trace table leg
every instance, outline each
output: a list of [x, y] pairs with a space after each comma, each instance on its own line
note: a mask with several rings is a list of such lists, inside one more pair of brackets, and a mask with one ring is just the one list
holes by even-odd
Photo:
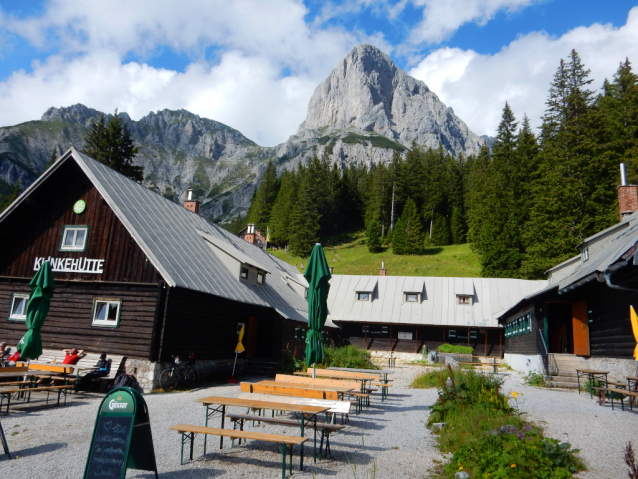
[[[206, 405], [205, 418], [205, 427], [208, 427], [209, 409], [209, 405]], [[204, 455], [206, 455], [207, 438], [208, 434], [204, 434]]]
[[[222, 405], [221, 427], [222, 430], [224, 427], [225, 416], [225, 412], [226, 406], [224, 405]], [[224, 448], [223, 447], [223, 436], [220, 436], [220, 449]]]
[[579, 395], [580, 393], [580, 384], [579, 379], [580, 381], [580, 373], [577, 369], [577, 376], [578, 390]]
[[[304, 443], [300, 444], [300, 471], [303, 471], [303, 467], [304, 447]], [[302, 412], [301, 417], [301, 435], [302, 439], [304, 436], [305, 416]]]

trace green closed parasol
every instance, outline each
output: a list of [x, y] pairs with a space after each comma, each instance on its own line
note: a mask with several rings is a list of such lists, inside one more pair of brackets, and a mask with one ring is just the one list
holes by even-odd
[[42, 354], [42, 343], [40, 331], [43, 325], [49, 310], [51, 300], [55, 286], [53, 278], [53, 273], [49, 261], [44, 261], [29, 284], [32, 290], [26, 308], [26, 323], [28, 330], [18, 344], [17, 348], [20, 352], [21, 359], [27, 360], [36, 359]]
[[324, 358], [324, 353], [322, 345], [321, 329], [324, 325], [328, 314], [327, 301], [330, 286], [328, 282], [331, 278], [329, 268], [323, 251], [321, 246], [318, 242], [313, 248], [304, 276], [309, 284], [308, 295], [308, 328], [306, 340], [306, 362], [308, 366], [321, 362]]

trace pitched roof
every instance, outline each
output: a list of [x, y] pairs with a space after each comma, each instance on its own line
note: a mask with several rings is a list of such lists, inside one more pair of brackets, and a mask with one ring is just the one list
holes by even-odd
[[[0, 216], [0, 221], [35, 188], [66, 162], [74, 161], [87, 176], [169, 286], [180, 287], [250, 304], [273, 308], [289, 319], [307, 322], [307, 300], [287, 283], [285, 276], [296, 277], [298, 270], [294, 267], [184, 208], [81, 153], [71, 148], [48, 170], [21, 195], [12, 206]], [[209, 245], [214, 244], [236, 259], [269, 273], [265, 285], [254, 285], [240, 280], [228, 270]]]
[[596, 273], [603, 273], [613, 264], [624, 259], [623, 257], [638, 243], [638, 212], [623, 219], [623, 221], [588, 238], [579, 245], [582, 248], [588, 247], [588, 259], [584, 260], [580, 255], [572, 258], [549, 270], [549, 277], [550, 283], [557, 286], [560, 292], [566, 288], [571, 288], [584, 281], [588, 281], [595, 278]]
[[[508, 279], [433, 277], [365, 276], [333, 275], [328, 299], [329, 319], [336, 321], [348, 321], [376, 323], [496, 327], [498, 313], [508, 308], [522, 297], [546, 286], [547, 281], [535, 281]], [[359, 284], [367, 284], [374, 279], [376, 286], [376, 292], [369, 301], [357, 301], [355, 291], [361, 291]], [[457, 291], [474, 296], [472, 305], [458, 304]], [[423, 292], [419, 302], [404, 302], [405, 292]]]

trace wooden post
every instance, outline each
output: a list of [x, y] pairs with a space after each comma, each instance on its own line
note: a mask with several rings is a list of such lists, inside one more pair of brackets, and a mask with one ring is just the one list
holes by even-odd
[[367, 334], [368, 326], [366, 325], [364, 325], [364, 332], [365, 342], [366, 350], [368, 350], [368, 343]]
[[488, 357], [487, 356], [487, 337], [488, 331], [486, 328], [484, 335], [485, 333], [485, 343], [484, 356]]
[[419, 345], [418, 340], [418, 329], [419, 328], [415, 327], [415, 354], [418, 353], [418, 349]]
[[392, 353], [393, 349], [393, 341], [392, 332], [392, 328], [393, 327], [389, 326], [390, 344], [390, 350]]

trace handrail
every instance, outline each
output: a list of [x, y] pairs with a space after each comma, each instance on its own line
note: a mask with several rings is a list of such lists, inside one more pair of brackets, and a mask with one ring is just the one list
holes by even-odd
[[549, 354], [547, 346], [545, 342], [544, 336], [542, 332], [540, 331], [539, 330], [539, 335], [540, 335], [543, 346], [546, 354]]
[[541, 351], [541, 356], [543, 356], [544, 361], [541, 361], [545, 374], [546, 377], [549, 377], [549, 354], [547, 346], [545, 342], [545, 340], [543, 332], [539, 329], [537, 334], [541, 337], [541, 342], [545, 351], [545, 352], [544, 356]]

